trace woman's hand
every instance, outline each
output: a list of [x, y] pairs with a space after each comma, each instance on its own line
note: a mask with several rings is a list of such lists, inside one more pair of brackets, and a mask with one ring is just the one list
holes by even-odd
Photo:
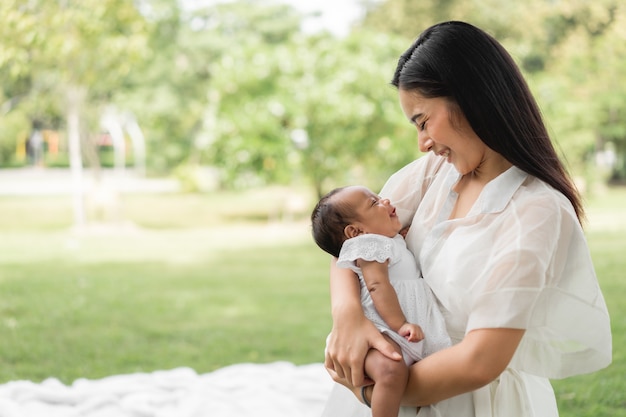
[[333, 321], [333, 327], [331, 333], [328, 337], [325, 358], [325, 365], [333, 380], [351, 389], [362, 386], [372, 381], [365, 379], [364, 365], [366, 355], [370, 349], [377, 349], [384, 355], [394, 360], [402, 360], [401, 355], [395, 351], [394, 347], [385, 339], [371, 321], [365, 317], [360, 300], [360, 286], [358, 278], [352, 270], [336, 267], [336, 258], [331, 259], [330, 279], [331, 306]]
[[325, 358], [325, 366], [334, 381], [343, 385], [357, 393], [359, 387], [374, 383], [365, 374], [364, 369], [365, 357], [370, 349], [377, 349], [384, 355], [394, 360], [402, 360], [402, 357], [384, 337], [371, 321], [361, 315], [343, 317], [341, 321], [335, 320], [332, 331], [328, 337]]

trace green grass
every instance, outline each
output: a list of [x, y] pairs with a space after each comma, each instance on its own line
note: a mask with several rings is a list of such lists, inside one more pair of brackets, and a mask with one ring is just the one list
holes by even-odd
[[[0, 243], [3, 259], [0, 278], [0, 382], [19, 379], [41, 380], [51, 375], [69, 383], [79, 377], [97, 378], [113, 374], [188, 366], [204, 373], [232, 363], [284, 360], [300, 363], [321, 361], [325, 337], [330, 327], [327, 276], [328, 259], [305, 238], [307, 228], [301, 222], [286, 225], [234, 227], [227, 236], [225, 229], [211, 230], [152, 232], [132, 232], [125, 235], [74, 236], [63, 233], [29, 234]], [[27, 242], [34, 238], [34, 253], [29, 253]]]
[[[301, 364], [321, 361], [325, 336], [330, 328], [327, 275], [328, 257], [312, 244], [303, 212], [296, 213], [295, 220], [274, 221], [285, 217], [285, 201], [294, 193], [277, 189], [225, 195], [127, 196], [120, 202], [122, 223], [118, 226], [97, 227], [82, 233], [71, 230], [71, 203], [67, 197], [26, 198], [0, 198], [0, 383], [22, 379], [37, 381], [53, 376], [67, 383], [81, 377], [97, 379], [109, 375], [189, 366], [202, 374], [233, 363], [285, 360]], [[614, 344], [614, 363], [603, 371], [553, 382], [562, 417], [626, 417], [626, 282], [622, 277], [626, 267], [626, 190], [619, 189], [596, 195], [588, 203], [590, 220], [587, 233], [597, 272], [611, 314]]]

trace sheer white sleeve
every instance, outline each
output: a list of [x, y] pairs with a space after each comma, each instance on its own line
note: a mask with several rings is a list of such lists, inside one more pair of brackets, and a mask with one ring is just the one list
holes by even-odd
[[478, 328], [501, 327], [526, 329], [526, 333], [512, 361], [512, 366], [551, 378], [559, 378], [592, 371], [607, 365], [611, 360], [611, 335], [605, 302], [598, 286], [592, 262], [583, 233], [573, 212], [563, 207], [559, 210], [545, 201], [543, 205], [518, 205], [517, 216], [511, 217], [511, 221], [503, 224], [503, 233], [494, 236], [493, 245], [502, 248], [489, 258], [488, 266], [472, 283], [474, 290], [468, 293], [468, 300], [471, 304], [467, 331]]

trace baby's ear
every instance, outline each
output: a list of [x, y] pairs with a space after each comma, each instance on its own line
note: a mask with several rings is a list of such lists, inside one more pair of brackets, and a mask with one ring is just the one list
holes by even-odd
[[352, 238], [357, 236], [363, 233], [363, 231], [356, 226], [352, 224], [350, 224], [344, 228], [344, 233], [347, 238]]

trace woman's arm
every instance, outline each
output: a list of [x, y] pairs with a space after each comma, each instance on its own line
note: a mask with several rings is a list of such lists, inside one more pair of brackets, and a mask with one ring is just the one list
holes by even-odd
[[491, 329], [479, 329], [469, 332], [461, 342], [449, 348], [435, 353], [416, 363], [410, 367], [409, 379], [403, 399], [403, 405], [418, 406], [429, 405], [448, 398], [477, 389], [489, 383], [495, 379], [505, 370], [512, 358], [525, 332], [523, 329], [493, 328]]
[[331, 309], [333, 321], [333, 327], [327, 342], [325, 365], [333, 379], [349, 387], [359, 387], [370, 382], [365, 380], [364, 367], [365, 357], [370, 348], [378, 349], [386, 356], [395, 360], [403, 359], [386, 340], [370, 320], [364, 316], [360, 300], [360, 287], [357, 276], [351, 270], [336, 267], [336, 257], [331, 260], [330, 277]]
[[[480, 329], [469, 332], [462, 342], [447, 349], [437, 352], [414, 364], [409, 369], [409, 378], [402, 401], [402, 405], [409, 406], [425, 406], [465, 393], [481, 388], [494, 380], [506, 369], [524, 333], [524, 329], [493, 328], [495, 329]], [[344, 379], [334, 379], [353, 391], [356, 396], [360, 397], [360, 389], [352, 386]], [[365, 392], [367, 399], [371, 398], [372, 389], [368, 388]]]

